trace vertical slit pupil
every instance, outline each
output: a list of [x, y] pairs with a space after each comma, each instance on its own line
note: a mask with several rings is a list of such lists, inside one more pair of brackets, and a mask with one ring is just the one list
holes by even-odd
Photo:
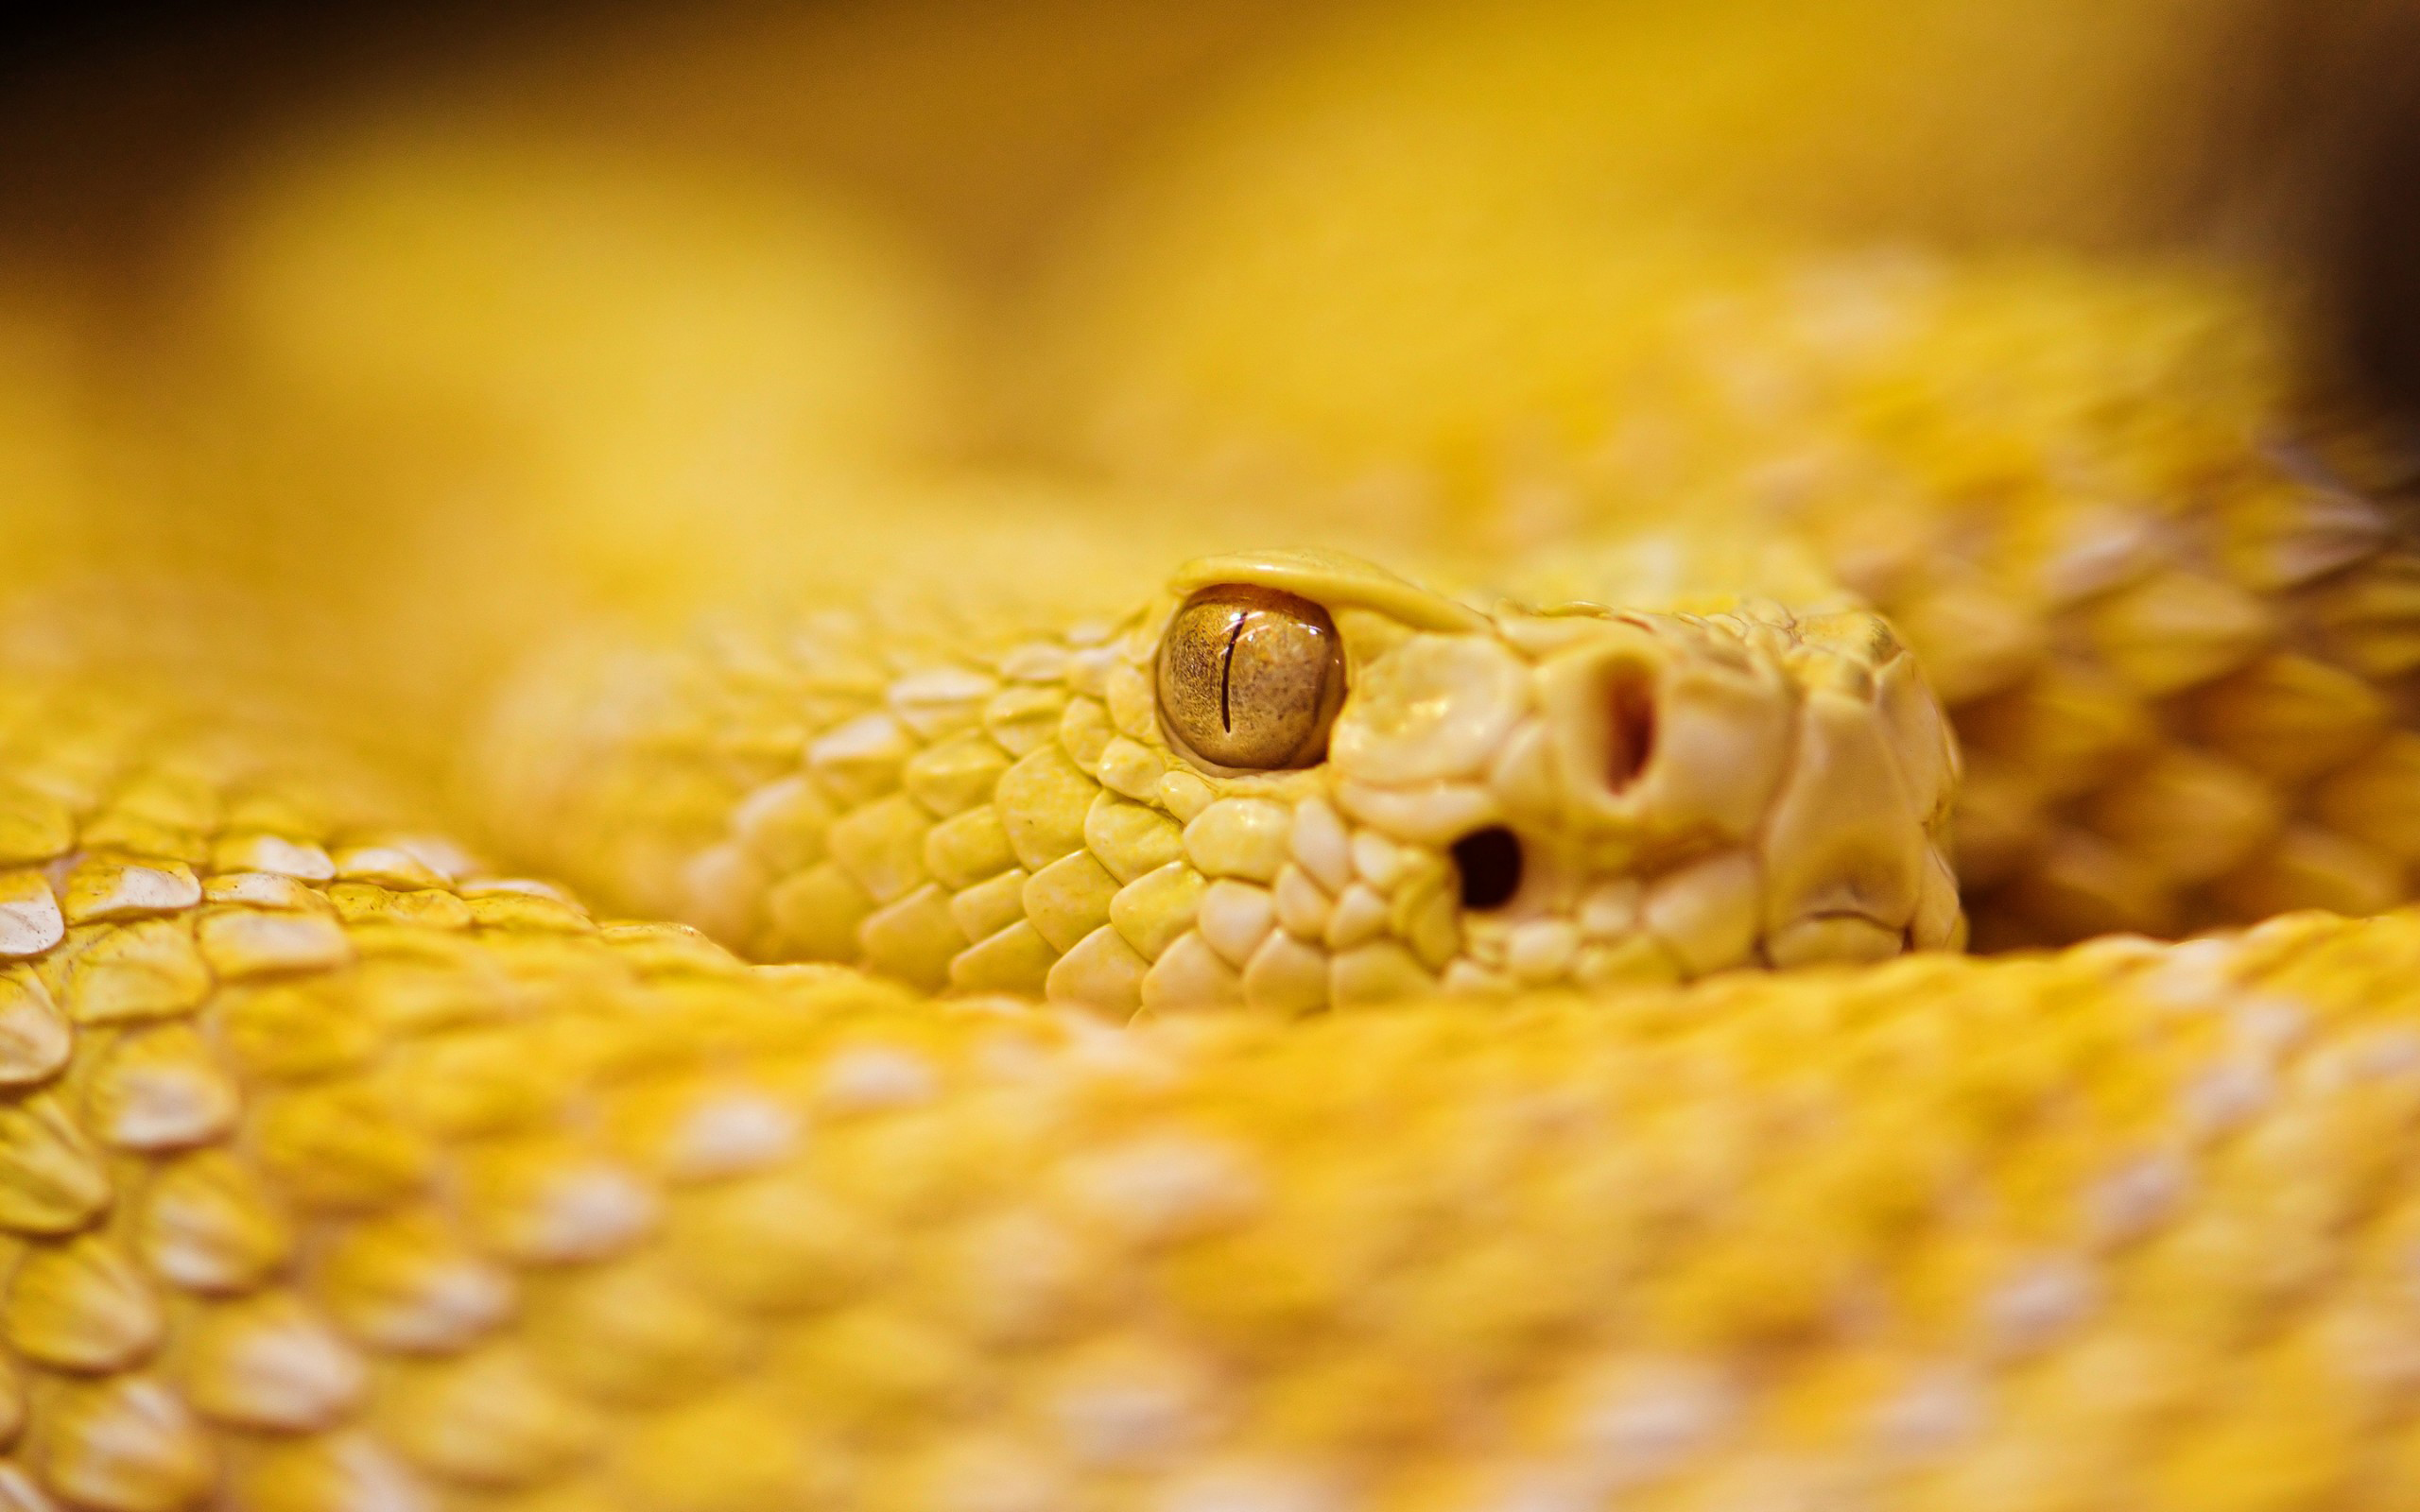
[[1517, 837], [1503, 826], [1491, 826], [1462, 837], [1450, 850], [1460, 875], [1461, 904], [1467, 909], [1485, 911], [1502, 906], [1518, 892], [1523, 873], [1523, 851]]
[[1220, 665], [1220, 712], [1221, 729], [1229, 733], [1233, 732], [1231, 707], [1232, 672], [1236, 647], [1248, 622], [1248, 615], [1237, 614], [1231, 625], [1226, 640]]

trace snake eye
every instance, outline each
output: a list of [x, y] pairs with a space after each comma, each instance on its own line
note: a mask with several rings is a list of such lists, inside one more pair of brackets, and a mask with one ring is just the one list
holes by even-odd
[[1310, 765], [1322, 757], [1330, 727], [1344, 692], [1340, 643], [1333, 621], [1322, 607], [1289, 593], [1246, 585], [1221, 585], [1195, 593], [1176, 613], [1162, 644], [1157, 672], [1160, 707], [1168, 730], [1190, 753], [1211, 764], [1233, 768], [1266, 770]]

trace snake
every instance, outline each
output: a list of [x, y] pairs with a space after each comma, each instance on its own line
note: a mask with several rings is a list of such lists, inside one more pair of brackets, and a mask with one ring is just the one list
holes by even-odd
[[1421, 412], [1408, 469], [1320, 382], [1205, 392], [1138, 339], [1107, 385], [1125, 475], [1246, 537], [1206, 556], [993, 568], [947, 548], [923, 578], [710, 618], [684, 640], [595, 625], [533, 652], [496, 694], [441, 793], [379, 765], [314, 710], [110, 642], [164, 612], [131, 579], [21, 610], [0, 649], [0, 1504], [28, 1512], [701, 1512], [1883, 1507], [2292, 1512], [2420, 1501], [2420, 1202], [2408, 1169], [2419, 1103], [2419, 572], [2397, 516], [2412, 473], [2377, 431], [2303, 406], [2254, 303], [2196, 271], [2015, 261], [1710, 256], [1698, 245], [1625, 266], [1619, 434], [1496, 449], [1449, 405]]

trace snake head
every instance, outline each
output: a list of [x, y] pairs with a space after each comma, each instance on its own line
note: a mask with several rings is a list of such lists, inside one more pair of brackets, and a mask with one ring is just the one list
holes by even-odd
[[[1682, 980], [1734, 967], [1869, 959], [1961, 943], [1963, 926], [1943, 843], [1958, 764], [1938, 703], [1885, 622], [1862, 611], [1797, 617], [1777, 604], [1742, 599], [1720, 613], [1642, 612], [1583, 603], [1477, 610], [1349, 557], [1256, 552], [1188, 563], [1125, 640], [1106, 700], [1126, 752], [1104, 753], [1104, 780], [1119, 767], [1157, 774], [1133, 799], [1171, 810], [1200, 885], [1185, 929], [1164, 941], [1139, 985], [1142, 1003], [1160, 1011], [1212, 1004], [1296, 1012], [1434, 990]], [[1059, 985], [1080, 997], [1085, 984], [1071, 971]]]
[[[875, 970], [929, 990], [1044, 996], [1112, 1015], [1231, 1006], [1285, 1014], [1439, 991], [1682, 980], [1735, 967], [1860, 959], [1960, 942], [1958, 894], [1941, 849], [1957, 761], [1935, 698], [1882, 620], [1745, 599], [1685, 601], [1634, 562], [1592, 566], [1568, 550], [1555, 563], [1630, 603], [1685, 604], [1694, 613], [1582, 603], [1568, 580], [1519, 605], [1480, 608], [1340, 555], [1259, 553], [1196, 559], [1124, 614], [1064, 625], [1054, 612], [980, 610], [971, 593], [719, 627], [685, 651], [576, 647], [535, 662], [502, 706], [478, 763], [497, 833], [613, 907], [685, 919], [759, 961], [829, 961]], [[1749, 563], [1691, 563], [1675, 580], [1770, 584]], [[1773, 583], [1801, 607], [1822, 601], [1816, 585]]]

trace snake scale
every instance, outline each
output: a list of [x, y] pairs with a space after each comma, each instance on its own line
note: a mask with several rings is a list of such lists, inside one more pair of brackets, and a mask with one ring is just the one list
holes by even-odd
[[[2276, 1512], [2420, 1504], [2420, 558], [2397, 531], [2416, 473], [2379, 426], [2312, 397], [2259, 300], [2203, 268], [2035, 256], [1831, 256], [1696, 235], [1587, 266], [1585, 321], [1526, 327], [1527, 368], [1357, 347], [1286, 348], [1233, 268], [1188, 291], [1162, 262], [1148, 330], [1104, 297], [1071, 439], [1129, 489], [1085, 524], [1136, 550], [985, 563], [961, 535], [893, 582], [715, 617], [684, 640], [596, 624], [518, 658], [439, 798], [348, 747], [328, 710], [126, 650], [166, 602], [130, 575], [19, 607], [0, 644], [0, 1506], [22, 1512], [742, 1512], [834, 1507], [876, 1512], [1557, 1512], [1588, 1507]], [[1137, 494], [1226, 540], [1160, 559]], [[1572, 252], [1551, 238], [1473, 264], [1499, 288]]]

